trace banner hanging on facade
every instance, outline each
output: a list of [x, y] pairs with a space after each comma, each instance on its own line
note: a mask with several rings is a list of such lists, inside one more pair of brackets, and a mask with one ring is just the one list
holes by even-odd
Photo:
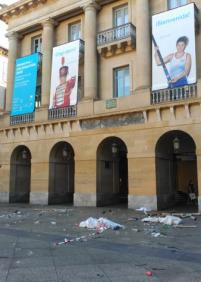
[[39, 53], [34, 53], [34, 54], [20, 58], [16, 60], [16, 65], [15, 74], [14, 87], [12, 103], [12, 107], [11, 116], [20, 115], [24, 114], [31, 113], [34, 111], [35, 107], [35, 100], [37, 80], [37, 75], [39, 60]]
[[193, 3], [182, 6], [178, 8], [174, 9], [152, 16], [152, 91], [162, 89], [179, 87], [190, 84], [195, 83], [197, 79], [196, 74], [196, 63], [195, 40], [195, 14], [194, 16], [195, 7]]
[[49, 108], [61, 108], [66, 107], [77, 104], [78, 79], [79, 59], [79, 51], [80, 41], [78, 40], [72, 42], [61, 45], [53, 48], [52, 68], [51, 83], [50, 100], [50, 104]]

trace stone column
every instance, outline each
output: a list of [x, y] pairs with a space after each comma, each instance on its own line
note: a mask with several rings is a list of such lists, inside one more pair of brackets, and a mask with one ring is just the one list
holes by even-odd
[[7, 82], [6, 99], [6, 110], [7, 112], [11, 111], [12, 100], [13, 92], [14, 81], [15, 71], [15, 64], [19, 54], [19, 43], [20, 35], [16, 32], [11, 32], [6, 35], [8, 39], [9, 43], [8, 62]]
[[197, 149], [196, 151], [197, 159], [197, 177], [198, 179], [197, 178], [198, 182], [198, 209], [200, 213], [201, 211], [201, 149]]
[[42, 100], [41, 102], [42, 106], [47, 106], [49, 105], [50, 95], [51, 73], [52, 61], [52, 52], [54, 41], [54, 27], [55, 23], [54, 20], [50, 19], [46, 19], [46, 20], [42, 22], [43, 29], [42, 36], [42, 96]]
[[137, 89], [141, 89], [145, 88], [150, 87], [151, 83], [151, 43], [150, 26], [149, 5], [149, 0], [136, 0], [136, 37], [137, 65], [136, 70], [137, 68], [136, 87]]
[[96, 34], [96, 16], [97, 10], [99, 6], [97, 5], [95, 1], [90, 1], [90, 3], [84, 6], [85, 16], [84, 37], [85, 43], [84, 64], [84, 98], [87, 99], [93, 99], [97, 98], [97, 55]]

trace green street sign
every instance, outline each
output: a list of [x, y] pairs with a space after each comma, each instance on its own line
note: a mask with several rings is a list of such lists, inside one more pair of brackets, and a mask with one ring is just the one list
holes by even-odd
[[116, 108], [117, 106], [117, 100], [115, 99], [108, 99], [110, 100], [106, 100], [106, 109]]

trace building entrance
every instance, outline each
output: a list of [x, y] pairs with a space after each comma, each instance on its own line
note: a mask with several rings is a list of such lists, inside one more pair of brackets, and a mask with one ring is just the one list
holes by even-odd
[[128, 203], [128, 171], [127, 150], [126, 146], [122, 140], [116, 137], [109, 137], [102, 141], [97, 150], [97, 206], [103, 206], [122, 203]]
[[10, 167], [11, 165], [10, 174], [10, 185], [9, 202], [12, 203], [29, 203], [30, 195], [30, 191], [31, 169], [31, 154], [29, 150], [26, 146], [21, 145], [16, 148], [13, 152], [11, 156]]
[[58, 204], [73, 203], [74, 185], [74, 152], [72, 147], [69, 143], [65, 142], [58, 142], [52, 149], [50, 153], [49, 176], [49, 189], [48, 204]]
[[175, 207], [180, 207], [186, 209], [197, 209], [198, 200], [198, 191], [197, 170], [196, 149], [194, 141], [191, 136], [184, 132], [180, 131], [171, 131], [164, 134], [158, 141], [156, 147], [156, 172], [157, 194], [157, 204], [159, 210]]

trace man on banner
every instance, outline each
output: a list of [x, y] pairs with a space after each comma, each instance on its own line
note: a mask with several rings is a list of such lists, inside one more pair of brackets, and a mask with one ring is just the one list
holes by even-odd
[[53, 108], [59, 108], [66, 107], [70, 106], [70, 96], [72, 91], [75, 86], [76, 78], [74, 77], [69, 78], [69, 67], [65, 65], [65, 59], [63, 56], [61, 59], [61, 65], [62, 65], [59, 70], [59, 77], [60, 83], [56, 88], [56, 90], [53, 99]]

